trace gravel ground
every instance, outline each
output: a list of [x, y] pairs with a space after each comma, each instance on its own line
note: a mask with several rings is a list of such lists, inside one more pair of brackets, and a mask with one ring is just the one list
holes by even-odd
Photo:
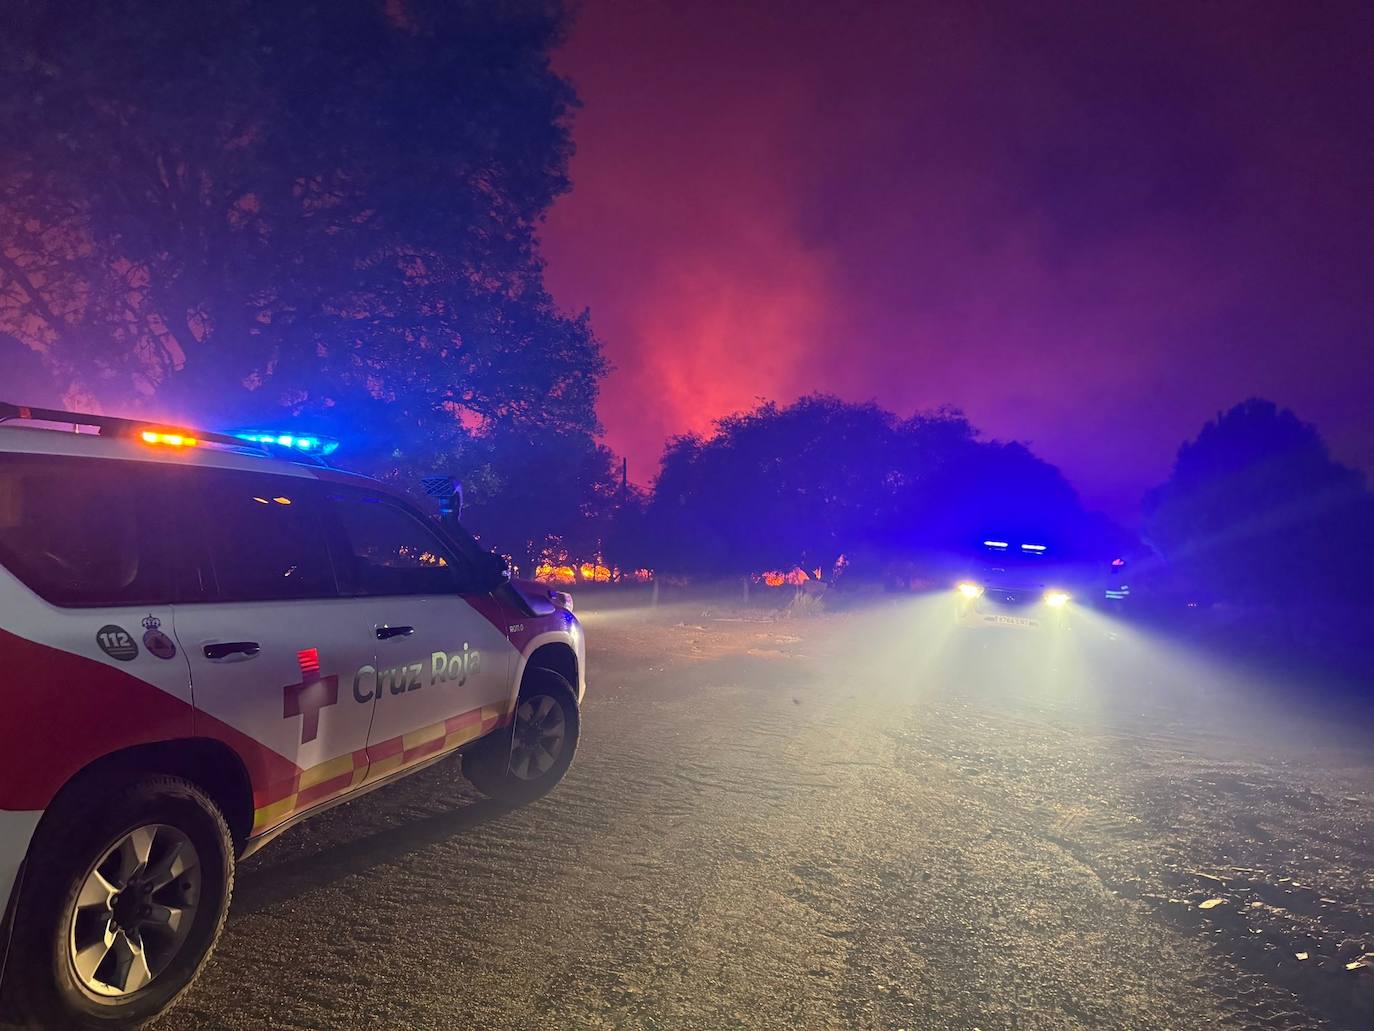
[[954, 632], [946, 599], [921, 598], [838, 615], [772, 618], [702, 604], [588, 612], [589, 685], [580, 753], [567, 779], [548, 799], [514, 812], [477, 800], [448, 762], [303, 824], [243, 865], [228, 929], [206, 974], [159, 1028], [981, 1028], [1366, 1028], [1374, 1026], [1374, 970], [1344, 969], [1374, 947], [1374, 740], [1364, 723], [1313, 716], [1310, 689], [1243, 680], [1195, 655], [1091, 618], [1064, 639]]

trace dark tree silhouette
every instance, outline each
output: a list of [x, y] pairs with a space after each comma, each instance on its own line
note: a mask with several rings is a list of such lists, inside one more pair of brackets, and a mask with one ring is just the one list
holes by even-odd
[[1108, 523], [1085, 512], [1075, 492], [1057, 468], [1037, 457], [1022, 443], [984, 440], [960, 412], [949, 408], [915, 416], [897, 427], [894, 466], [898, 473], [891, 500], [891, 516], [883, 537], [900, 551], [911, 548], [961, 550], [990, 536], [1047, 543], [1062, 557], [1099, 556], [1113, 533]]
[[632, 484], [615, 487], [614, 501], [609, 514], [603, 521], [607, 528], [603, 541], [605, 559], [627, 577], [642, 568], [652, 568], [659, 551], [659, 533], [649, 517], [651, 493]]
[[1369, 574], [1369, 535], [1374, 532], [1374, 505], [1361, 474], [1334, 462], [1316, 429], [1270, 401], [1250, 398], [1204, 425], [1197, 438], [1180, 447], [1170, 478], [1146, 497], [1144, 530], [1177, 579], [1224, 600], [1275, 605], [1283, 608], [1344, 595], [1343, 587]]
[[31, 348], [8, 334], [0, 332], [0, 368], [4, 369], [6, 394], [11, 397], [20, 398], [31, 404], [41, 406], [60, 406], [61, 402], [56, 387], [43, 363], [41, 356]]
[[960, 412], [944, 409], [902, 421], [873, 404], [853, 404], [813, 395], [784, 408], [771, 403], [720, 421], [711, 439], [689, 436], [676, 439], [667, 448], [648, 516], [660, 534], [655, 565], [664, 570], [713, 574], [734, 574], [797, 566], [828, 578], [840, 554], [878, 565], [920, 550], [966, 551], [992, 533], [1016, 533], [1018, 540], [1042, 539], [1060, 551], [1100, 556], [1112, 546], [1109, 523], [1085, 513], [1072, 489], [1057, 471], [1020, 444], [983, 440]]
[[847, 544], [870, 529], [886, 497], [893, 417], [873, 404], [849, 404], [828, 396], [811, 396], [784, 408], [767, 402], [755, 410], [721, 419], [712, 438], [678, 437], [667, 446], [650, 510], [650, 520], [662, 534], [658, 568], [709, 575], [795, 567], [827, 575]]
[[483, 437], [469, 448], [457, 467], [464, 486], [464, 523], [487, 546], [514, 558], [522, 576], [530, 576], [547, 544], [560, 543], [576, 561], [585, 561], [601, 550], [612, 526], [619, 486], [613, 454], [586, 433], [552, 434], [508, 426]]
[[222, 425], [303, 413], [372, 443], [352, 460], [396, 473], [453, 462], [467, 439], [503, 422], [590, 433], [603, 358], [586, 320], [560, 315], [544, 287], [535, 229], [552, 200], [566, 188], [573, 90], [550, 70], [548, 54], [565, 32], [563, 8], [551, 0], [338, 0], [327, 5], [228, 0], [138, 6], [77, 0], [13, 6], [0, 37], [0, 119], [7, 131], [0, 157], [0, 329], [45, 350], [57, 378], [126, 412], [140, 398], [159, 415]]

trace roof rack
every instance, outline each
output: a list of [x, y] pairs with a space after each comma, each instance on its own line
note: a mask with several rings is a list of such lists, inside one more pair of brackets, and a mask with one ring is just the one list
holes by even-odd
[[265, 457], [284, 458], [295, 462], [327, 466], [324, 457], [265, 441], [247, 439], [234, 435], [175, 426], [163, 423], [29, 406], [0, 401], [0, 424], [16, 420], [70, 425], [79, 432], [79, 427], [93, 427], [100, 436], [139, 438], [146, 432], [155, 432], [161, 435], [181, 435], [197, 442], [217, 444], [245, 452], [255, 452]]

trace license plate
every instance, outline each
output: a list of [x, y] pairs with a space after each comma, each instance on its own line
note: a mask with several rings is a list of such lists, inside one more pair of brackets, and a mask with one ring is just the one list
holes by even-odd
[[998, 614], [984, 614], [984, 621], [987, 625], [1034, 629], [1040, 626], [1039, 620], [1029, 617], [1013, 616]]

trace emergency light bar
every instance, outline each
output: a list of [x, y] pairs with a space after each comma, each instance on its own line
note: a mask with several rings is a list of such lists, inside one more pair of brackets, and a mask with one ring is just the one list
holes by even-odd
[[229, 434], [175, 427], [165, 424], [119, 417], [68, 411], [0, 402], [0, 423], [19, 421], [48, 424], [53, 428], [68, 426], [79, 433], [83, 427], [93, 429], [102, 436], [130, 439], [147, 445], [183, 448], [212, 444], [244, 450], [251, 449], [266, 457], [281, 457], [281, 449], [292, 452], [323, 466], [323, 457], [337, 449], [339, 441], [315, 434], [295, 434], [276, 431], [247, 431]]
[[331, 455], [338, 447], [340, 442], [334, 439], [310, 434], [299, 435], [275, 431], [251, 430], [235, 433], [236, 438], [246, 441], [292, 449], [310, 454]]
[[16, 420], [70, 426], [78, 431], [80, 427], [94, 428], [102, 436], [131, 438], [145, 443], [175, 446], [192, 446], [201, 443], [241, 446], [243, 442], [236, 437], [217, 433], [173, 427], [166, 424], [118, 417], [51, 409], [0, 402], [0, 423]]

